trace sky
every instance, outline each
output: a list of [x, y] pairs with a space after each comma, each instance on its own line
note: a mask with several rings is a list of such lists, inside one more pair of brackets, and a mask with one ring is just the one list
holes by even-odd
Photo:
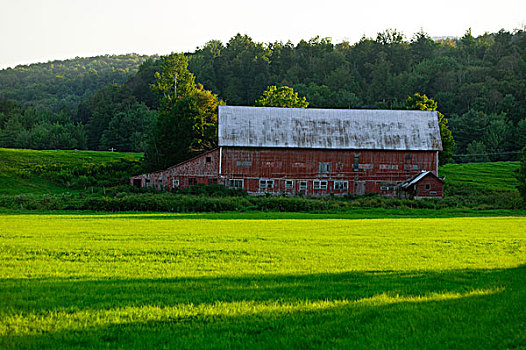
[[246, 34], [258, 42], [290, 41], [295, 44], [302, 39], [307, 40], [316, 36], [329, 37], [336, 43], [344, 40], [354, 43], [364, 36], [375, 38], [377, 33], [390, 28], [403, 32], [408, 39], [422, 29], [432, 37], [452, 36], [461, 37], [469, 27], [475, 36], [504, 29], [511, 31], [515, 29], [524, 29], [526, 25], [526, 0], [444, 0], [440, 1], [374, 0], [357, 1], [317, 0], [269, 0], [261, 1], [239, 0], [45, 0], [0, 0], [0, 69], [26, 64], [79, 57], [89, 57], [98, 55], [134, 53], [143, 54], [168, 54], [172, 52], [190, 52], [214, 39], [226, 42], [237, 33]]

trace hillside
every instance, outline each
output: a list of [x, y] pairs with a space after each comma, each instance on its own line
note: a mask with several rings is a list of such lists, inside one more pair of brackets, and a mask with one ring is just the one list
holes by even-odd
[[454, 164], [448, 164], [439, 168], [439, 176], [446, 176], [446, 182], [450, 188], [469, 187], [482, 191], [503, 191], [517, 192], [518, 181], [514, 176], [514, 172], [519, 166], [519, 162], [511, 161], [510, 162], [478, 163]]
[[25, 107], [30, 107], [38, 109], [44, 109], [56, 112], [60, 110], [75, 111], [81, 101], [91, 95], [94, 91], [111, 83], [122, 84], [131, 76], [137, 72], [140, 65], [149, 58], [149, 56], [133, 54], [101, 56], [31, 64], [0, 70], [0, 99], [12, 99], [23, 103]]
[[[128, 167], [134, 171], [138, 169], [138, 160], [143, 154], [137, 153], [103, 152], [89, 151], [47, 151], [4, 149], [0, 148], [0, 194], [14, 195], [19, 194], [57, 194], [67, 192], [77, 192], [96, 182], [94, 178], [97, 174], [103, 177], [108, 170], [115, 170], [111, 167], [122, 163], [124, 169]], [[85, 183], [79, 183], [79, 179], [85, 181]], [[121, 175], [127, 176], [129, 174], [125, 173]]]

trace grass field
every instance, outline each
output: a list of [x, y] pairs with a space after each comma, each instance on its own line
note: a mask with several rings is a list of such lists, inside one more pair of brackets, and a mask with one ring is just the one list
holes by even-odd
[[519, 168], [519, 161], [508, 161], [506, 162], [467, 163], [459, 164], [447, 164], [439, 168], [439, 176], [446, 176], [446, 183], [450, 186], [458, 186], [467, 185], [479, 190], [487, 190], [508, 191], [517, 192], [518, 181], [514, 176], [514, 171]]
[[338, 216], [266, 214], [241, 215], [113, 214], [57, 215], [4, 213], [0, 215], [0, 348], [358, 348], [526, 348], [526, 217], [447, 218], [347, 219]]
[[94, 151], [54, 150], [47, 150], [41, 151], [37, 150], [15, 149], [10, 149], [0, 148], [0, 194], [19, 194], [23, 193], [40, 194], [72, 192], [76, 191], [58, 184], [47, 176], [48, 174], [41, 176], [36, 172], [36, 168], [70, 168], [83, 165], [88, 163], [101, 164], [124, 159], [136, 160], [143, 156], [141, 153], [126, 153]]

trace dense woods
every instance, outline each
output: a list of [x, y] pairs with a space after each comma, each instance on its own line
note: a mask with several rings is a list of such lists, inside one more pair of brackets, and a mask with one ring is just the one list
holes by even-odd
[[[523, 29], [510, 32], [503, 30], [474, 37], [469, 30], [459, 39], [432, 40], [424, 31], [407, 38], [396, 30], [387, 30], [372, 38], [364, 38], [353, 44], [348, 42], [334, 43], [328, 38], [315, 38], [295, 44], [289, 42], [257, 43], [248, 36], [238, 34], [225, 43], [213, 39], [194, 52], [183, 55], [174, 54], [160, 58], [134, 55], [97, 57], [23, 66], [0, 71], [0, 146], [45, 149], [61, 148], [116, 149], [123, 151], [144, 151], [159, 158], [164, 156], [156, 150], [164, 144], [181, 151], [170, 162], [181, 160], [197, 151], [214, 146], [214, 113], [210, 110], [220, 103], [232, 105], [248, 105], [261, 104], [269, 87], [276, 86], [275, 91], [284, 92], [283, 87], [290, 87], [289, 95], [311, 108], [375, 108], [390, 109], [415, 108], [406, 104], [409, 96], [425, 95], [437, 103], [436, 109], [443, 114], [444, 125], [448, 125], [454, 139], [454, 147], [445, 159], [457, 161], [480, 161], [518, 159], [519, 151], [526, 143], [526, 33]], [[173, 82], [177, 72], [178, 92], [175, 96]], [[167, 165], [150, 161], [151, 169]]]

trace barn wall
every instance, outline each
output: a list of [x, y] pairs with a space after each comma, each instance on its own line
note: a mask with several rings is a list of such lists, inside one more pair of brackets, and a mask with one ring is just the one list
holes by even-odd
[[[436, 151], [382, 151], [360, 150], [332, 150], [249, 148], [222, 147], [163, 171], [138, 176], [131, 178], [131, 185], [139, 184], [143, 187], [152, 187], [159, 190], [170, 190], [175, 187], [183, 189], [197, 184], [219, 183], [231, 187], [239, 187], [250, 193], [279, 193], [318, 195], [326, 195], [332, 193], [337, 195], [375, 193], [385, 196], [394, 196], [400, 183], [418, 174], [423, 170], [429, 170], [436, 174], [437, 160]], [[442, 187], [440, 183], [434, 183], [432, 176], [421, 179], [432, 186], [426, 193], [422, 192], [419, 196], [442, 196]], [[267, 181], [264, 187], [260, 181]]]
[[[223, 147], [222, 152], [222, 161], [221, 172], [228, 184], [229, 179], [243, 179], [243, 188], [250, 193], [272, 192], [277, 193], [294, 193], [304, 192], [300, 186], [301, 181], [307, 181], [306, 193], [321, 195], [331, 193], [341, 194], [348, 193], [354, 194], [377, 193], [384, 195], [394, 195], [394, 187], [399, 183], [419, 173], [423, 170], [429, 170], [436, 173], [437, 163], [436, 151], [397, 151], [345, 150], [325, 150], [278, 148], [237, 148]], [[273, 180], [272, 188], [261, 188], [259, 179]], [[334, 181], [348, 181], [347, 189], [337, 189]], [[327, 188], [315, 189], [315, 181], [327, 181]], [[329, 164], [330, 171], [320, 171], [321, 163]], [[294, 181], [291, 187], [290, 179]], [[290, 188], [286, 188], [288, 179], [288, 184]]]
[[415, 198], [436, 197], [443, 197], [443, 182], [436, 178], [428, 175], [419, 181], [415, 186], [415, 194], [416, 194]]
[[162, 171], [142, 175], [131, 178], [131, 185], [136, 185], [141, 179], [141, 187], [152, 187], [159, 190], [170, 190], [175, 187], [180, 188], [184, 188], [192, 186], [196, 184], [209, 184], [218, 182], [219, 156], [219, 150], [215, 149], [199, 156]]

